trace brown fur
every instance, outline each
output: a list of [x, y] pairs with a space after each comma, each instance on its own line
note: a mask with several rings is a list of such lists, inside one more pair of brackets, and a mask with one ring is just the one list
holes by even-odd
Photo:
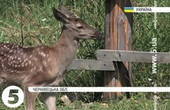
[[[26, 110], [35, 110], [35, 102], [36, 98], [38, 95], [38, 93], [32, 93], [28, 92], [28, 87], [31, 86], [52, 86], [57, 85], [63, 80], [64, 76], [64, 72], [74, 58], [78, 47], [77, 45], [78, 43], [78, 39], [82, 38], [84, 39], [88, 38], [92, 38], [98, 35], [98, 32], [93, 28], [88, 25], [81, 20], [82, 19], [77, 18], [65, 8], [61, 7], [63, 8], [57, 9], [59, 10], [53, 9], [54, 16], [56, 17], [56, 18], [64, 23], [64, 25], [59, 41], [55, 44], [51, 46], [47, 46], [27, 47], [22, 47], [14, 44], [0, 43], [0, 78], [4, 79], [8, 81], [17, 83], [24, 87], [26, 99]], [[49, 110], [56, 110], [55, 103], [56, 100], [54, 95], [49, 95], [47, 96], [46, 97], [46, 101], [45, 101]], [[52, 106], [48, 105], [51, 104]]]

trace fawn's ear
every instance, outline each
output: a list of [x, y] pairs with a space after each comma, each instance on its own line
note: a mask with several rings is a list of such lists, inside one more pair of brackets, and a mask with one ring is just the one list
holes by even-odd
[[76, 16], [71, 12], [70, 12], [68, 8], [61, 6], [63, 7], [61, 7], [57, 9], [53, 8], [53, 13], [56, 19], [62, 21], [60, 22], [68, 23], [71, 19], [75, 19], [80, 17]]
[[70, 19], [66, 16], [67, 15], [63, 13], [62, 10], [53, 8], [53, 14], [56, 19], [64, 23], [67, 23], [69, 20]]

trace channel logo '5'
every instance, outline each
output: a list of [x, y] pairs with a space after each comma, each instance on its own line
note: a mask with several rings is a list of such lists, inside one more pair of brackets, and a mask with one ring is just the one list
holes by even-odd
[[10, 108], [16, 108], [20, 106], [24, 101], [24, 94], [21, 88], [20, 88], [16, 86], [10, 86], [6, 88], [5, 88], [3, 92], [2, 93], [2, 100], [5, 105]]

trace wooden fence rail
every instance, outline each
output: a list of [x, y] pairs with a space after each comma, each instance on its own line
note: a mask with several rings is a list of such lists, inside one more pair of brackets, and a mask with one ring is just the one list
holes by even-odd
[[83, 70], [81, 69], [88, 70], [93, 70], [108, 71], [114, 71], [115, 69], [114, 70], [114, 66], [112, 62], [113, 61], [104, 61], [96, 60], [92, 59], [94, 60], [82, 59], [75, 59], [72, 63], [67, 69], [68, 70], [73, 70], [71, 69], [78, 70]]
[[97, 57], [99, 60], [110, 61], [120, 61], [125, 62], [123, 61], [130, 62], [139, 62], [148, 63], [152, 63], [152, 60], [157, 60], [154, 62], [159, 63], [170, 63], [170, 52], [159, 52], [155, 53], [151, 52], [137, 51], [133, 51], [117, 50], [98, 50], [97, 53]]
[[155, 62], [160, 63], [170, 63], [170, 52], [160, 52], [154, 53], [150, 52], [138, 51], [134, 51], [116, 50], [97, 50], [97, 60], [91, 59], [75, 59], [72, 63], [68, 68], [68, 70], [83, 70], [81, 69], [90, 70], [94, 70], [109, 71], [113, 71], [115, 70], [114, 66], [113, 61], [128, 62], [135, 62], [148, 63], [152, 63], [152, 56], [155, 56], [156, 53], [157, 61]]

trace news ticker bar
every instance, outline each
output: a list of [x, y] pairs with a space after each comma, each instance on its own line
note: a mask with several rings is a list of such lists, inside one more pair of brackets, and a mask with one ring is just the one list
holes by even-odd
[[129, 13], [156, 13], [154, 12], [163, 13], [169, 13], [170, 11], [170, 7], [124, 7], [124, 12]]
[[27, 89], [31, 92], [170, 92], [170, 87], [30, 87]]

